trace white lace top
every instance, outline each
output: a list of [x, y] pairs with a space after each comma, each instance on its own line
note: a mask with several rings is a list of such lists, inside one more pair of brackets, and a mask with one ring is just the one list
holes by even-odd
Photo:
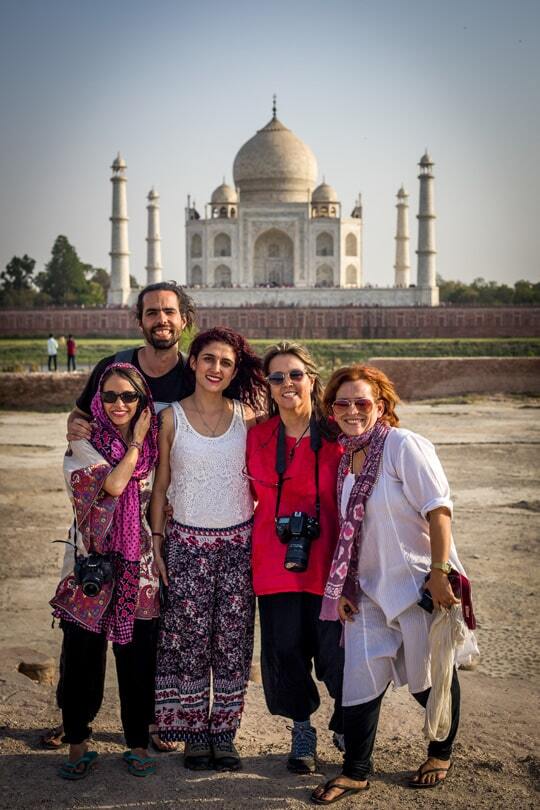
[[172, 403], [175, 427], [175, 433], [170, 453], [171, 481], [166, 495], [172, 507], [174, 520], [185, 525], [204, 528], [226, 528], [245, 522], [253, 516], [253, 503], [248, 480], [243, 474], [247, 431], [241, 403], [233, 399], [233, 418], [227, 431], [219, 437], [205, 437], [191, 426], [180, 403]]

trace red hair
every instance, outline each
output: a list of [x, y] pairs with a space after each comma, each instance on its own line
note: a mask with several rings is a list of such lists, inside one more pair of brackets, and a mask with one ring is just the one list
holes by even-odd
[[332, 416], [332, 405], [336, 397], [337, 392], [344, 383], [362, 380], [369, 384], [375, 400], [383, 403], [384, 411], [380, 419], [389, 425], [394, 427], [399, 424], [399, 418], [395, 412], [395, 408], [400, 401], [393, 384], [383, 371], [375, 367], [359, 364], [355, 364], [335, 370], [329, 380], [324, 391], [323, 402], [323, 407], [327, 416]]

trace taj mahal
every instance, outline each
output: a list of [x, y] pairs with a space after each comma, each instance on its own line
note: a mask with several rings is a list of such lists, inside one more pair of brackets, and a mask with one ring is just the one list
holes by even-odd
[[[419, 161], [419, 198], [416, 284], [411, 283], [409, 236], [408, 195], [402, 186], [397, 193], [394, 278], [393, 287], [376, 287], [366, 281], [362, 258], [363, 223], [361, 195], [357, 197], [349, 217], [345, 215], [337, 192], [325, 181], [318, 183], [318, 165], [312, 150], [278, 119], [275, 98], [271, 120], [241, 147], [233, 161], [233, 186], [223, 182], [215, 189], [201, 212], [188, 196], [185, 212], [186, 281], [196, 305], [209, 307], [230, 306], [437, 306], [433, 161], [426, 152]], [[111, 281], [107, 306], [131, 306], [138, 291], [130, 289], [126, 163], [119, 154], [112, 164]], [[153, 188], [148, 195], [147, 265], [147, 284], [162, 279], [159, 195]]]

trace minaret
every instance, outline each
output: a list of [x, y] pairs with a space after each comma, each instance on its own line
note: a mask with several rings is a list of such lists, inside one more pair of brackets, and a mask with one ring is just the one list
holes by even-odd
[[112, 215], [110, 219], [112, 224], [111, 235], [111, 274], [110, 287], [106, 303], [110, 306], [124, 306], [129, 303], [130, 289], [128, 234], [127, 199], [126, 189], [127, 179], [125, 173], [127, 166], [119, 152], [111, 167], [113, 173], [111, 180], [113, 185], [112, 206]]
[[409, 288], [410, 280], [409, 230], [408, 217], [408, 195], [402, 186], [397, 193], [397, 214], [395, 263], [394, 267], [395, 271], [395, 287], [402, 288]]
[[356, 200], [355, 205], [351, 214], [352, 217], [355, 218], [362, 219], [363, 215], [362, 201], [362, 197], [361, 193], [359, 193]]
[[426, 150], [419, 163], [420, 173], [418, 177], [420, 181], [420, 188], [418, 222], [417, 276], [417, 287], [422, 288], [436, 288], [436, 258], [435, 235], [434, 186], [434, 176], [432, 172], [433, 162]]
[[147, 248], [147, 263], [146, 268], [148, 285], [161, 282], [162, 277], [161, 249], [159, 195], [152, 187], [147, 197], [148, 201], [147, 209], [148, 213]]

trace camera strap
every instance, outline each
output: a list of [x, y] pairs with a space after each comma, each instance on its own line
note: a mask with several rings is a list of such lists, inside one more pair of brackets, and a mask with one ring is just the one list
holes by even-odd
[[61, 543], [72, 546], [74, 550], [74, 558], [76, 564], [78, 557], [77, 552], [77, 548], [76, 543], [66, 540], [53, 540], [52, 543]]
[[[279, 509], [284, 482], [284, 475], [287, 465], [285, 426], [280, 419], [277, 441], [275, 470], [278, 476], [277, 493], [275, 513], [276, 519], [279, 515]], [[315, 482], [316, 492], [315, 505], [316, 519], [320, 524], [320, 502], [319, 479], [319, 452], [322, 442], [319, 426], [314, 413], [312, 413], [310, 419], [310, 446], [315, 455]]]

